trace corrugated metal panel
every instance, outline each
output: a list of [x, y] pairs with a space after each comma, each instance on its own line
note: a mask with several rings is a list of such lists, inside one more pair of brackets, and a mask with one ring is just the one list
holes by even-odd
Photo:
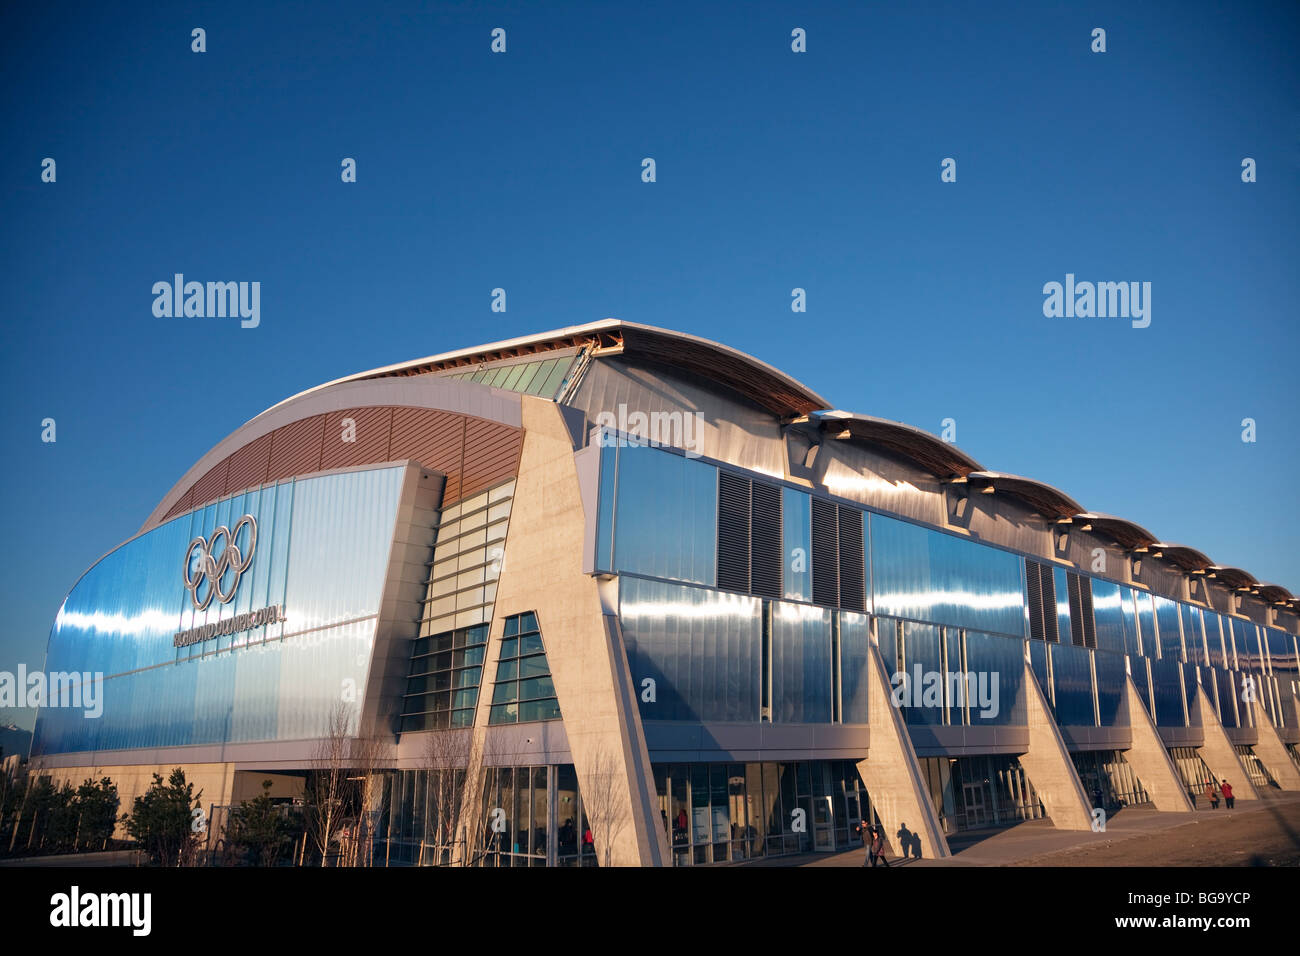
[[[454, 413], [411, 407], [369, 406], [335, 411], [288, 424], [250, 443], [219, 463], [179, 500], [168, 515], [174, 516], [203, 503], [256, 486], [322, 470], [410, 459], [448, 476], [444, 500], [451, 503], [500, 483], [517, 473], [522, 446], [522, 429]], [[355, 441], [344, 441], [344, 419], [353, 419]]]
[[218, 499], [225, 493], [229, 462], [229, 457], [216, 465], [204, 476], [195, 483], [192, 494], [194, 503], [201, 504]]
[[164, 520], [167, 520], [186, 511], [190, 510], [193, 491], [193, 487], [190, 487], [181, 497], [171, 510], [166, 515]]
[[271, 454], [267, 480], [274, 481], [320, 470], [321, 446], [326, 416], [322, 414], [284, 426], [273, 432]]
[[393, 460], [413, 459], [447, 476], [447, 486], [444, 493], [444, 502], [451, 503], [461, 498], [462, 449], [467, 418], [458, 414], [420, 408], [398, 407], [393, 414], [392, 437], [389, 453]]
[[[522, 445], [522, 432], [500, 424], [477, 419], [469, 419], [466, 424], [461, 497], [470, 496], [488, 488], [516, 474]], [[446, 501], [455, 500], [447, 495]]]
[[657, 437], [660, 444], [672, 446], [778, 478], [785, 477], [785, 451], [779, 425], [771, 414], [740, 396], [663, 367], [630, 363], [619, 358], [600, 357], [588, 367], [577, 390], [567, 404], [582, 410], [592, 422], [604, 413], [624, 422], [638, 411], [648, 416], [677, 414], [682, 434]]
[[[391, 460], [389, 454], [393, 408], [381, 406], [347, 409], [327, 414], [321, 462], [322, 470]], [[353, 426], [350, 430], [344, 426], [345, 420], [351, 420]], [[350, 437], [351, 441], [343, 440]]]
[[245, 446], [229, 457], [229, 468], [224, 489], [227, 494], [265, 483], [268, 472], [272, 439], [272, 433], [268, 433]]

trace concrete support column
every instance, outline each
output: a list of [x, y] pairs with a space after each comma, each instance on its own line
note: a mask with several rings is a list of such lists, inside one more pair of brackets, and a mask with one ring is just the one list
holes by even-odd
[[536, 611], [575, 770], [601, 864], [657, 866], [670, 863], [667, 837], [663, 830], [636, 694], [616, 618], [603, 609], [597, 580], [581, 571], [586, 524], [572, 441], [557, 405], [525, 395], [521, 403], [525, 434], [485, 665], [476, 723], [480, 735], [486, 725], [504, 616]]
[[1281, 790], [1300, 790], [1300, 772], [1291, 758], [1276, 728], [1272, 723], [1267, 713], [1258, 700], [1251, 705], [1258, 737], [1253, 749]]
[[[1211, 772], [1217, 784], [1226, 778], [1232, 787], [1235, 799], [1250, 800], [1259, 799], [1259, 795], [1252, 783], [1234, 747], [1226, 734], [1213, 705], [1209, 700], [1202, 686], [1198, 685], [1192, 708], [1192, 717], [1203, 729], [1204, 742], [1198, 753]], [[1267, 728], [1259, 727], [1261, 740], [1265, 729], [1271, 729], [1271, 725]]]
[[1072, 760], [1032, 669], [1027, 660], [1024, 664], [1022, 684], [1026, 689], [1027, 723], [1029, 734], [1029, 750], [1019, 758], [1021, 763], [1055, 828], [1067, 830], [1092, 830], [1091, 804], [1076, 771]]
[[873, 642], [870, 647], [868, 666], [868, 721], [871, 733], [869, 755], [856, 766], [867, 789], [873, 809], [888, 833], [894, 833], [903, 823], [920, 838], [922, 857], [945, 858], [952, 855], [937, 813], [931, 801], [922, 771], [901, 713], [891, 702], [891, 686], [877, 645]]
[[1124, 702], [1131, 734], [1131, 747], [1124, 755], [1136, 776], [1158, 810], [1173, 812], [1192, 812], [1195, 808], [1187, 793], [1177, 769], [1163, 743], [1154, 723], [1143, 704], [1131, 676], [1126, 673]]

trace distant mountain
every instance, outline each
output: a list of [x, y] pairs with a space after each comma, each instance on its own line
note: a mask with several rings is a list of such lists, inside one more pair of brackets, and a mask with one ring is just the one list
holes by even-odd
[[0, 726], [0, 747], [5, 758], [14, 753], [20, 754], [25, 760], [28, 753], [31, 739], [31, 732], [9, 724]]

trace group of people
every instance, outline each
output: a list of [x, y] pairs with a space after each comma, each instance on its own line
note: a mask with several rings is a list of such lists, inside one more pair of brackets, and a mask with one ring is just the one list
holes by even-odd
[[1218, 809], [1220, 800], [1220, 791], [1227, 809], [1234, 809], [1234, 798], [1231, 785], [1224, 778], [1220, 783], [1218, 790], [1212, 778], [1207, 784], [1205, 794], [1210, 803], [1211, 809]]
[[854, 828], [862, 837], [867, 849], [867, 854], [862, 865], [874, 867], [878, 865], [889, 866], [889, 862], [886, 855], [885, 838], [883, 827], [878, 824], [863, 821]]

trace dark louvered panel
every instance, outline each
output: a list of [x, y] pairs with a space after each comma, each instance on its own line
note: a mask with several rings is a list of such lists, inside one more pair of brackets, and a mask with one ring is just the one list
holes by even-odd
[[1053, 569], [1045, 565], [1040, 565], [1042, 586], [1042, 600], [1044, 640], [1049, 642], [1056, 643], [1060, 641], [1057, 610], [1057, 599]]
[[1081, 608], [1084, 636], [1084, 643], [1086, 647], [1095, 649], [1097, 645], [1091, 579], [1086, 577], [1080, 577]]
[[1071, 644], [1081, 647], [1085, 645], [1079, 581], [1079, 576], [1071, 571], [1066, 573], [1070, 622]]
[[1042, 601], [1041, 566], [1036, 562], [1026, 559], [1025, 564], [1030, 633], [1030, 638], [1034, 640], [1044, 640]]
[[717, 584], [720, 589], [748, 593], [750, 589], [750, 481], [727, 473], [719, 471], [719, 484], [717, 568]]
[[780, 599], [783, 595], [782, 584], [783, 557], [782, 552], [782, 497], [780, 488], [755, 481], [751, 489], [751, 585], [753, 594]]
[[812, 530], [812, 557], [813, 599], [815, 603], [828, 606], [838, 606], [839, 598], [838, 536], [836, 506], [814, 497], [811, 502]]
[[863, 529], [864, 524], [862, 511], [841, 505], [838, 509], [839, 580], [839, 607], [855, 611], [865, 611], [865, 582]]

